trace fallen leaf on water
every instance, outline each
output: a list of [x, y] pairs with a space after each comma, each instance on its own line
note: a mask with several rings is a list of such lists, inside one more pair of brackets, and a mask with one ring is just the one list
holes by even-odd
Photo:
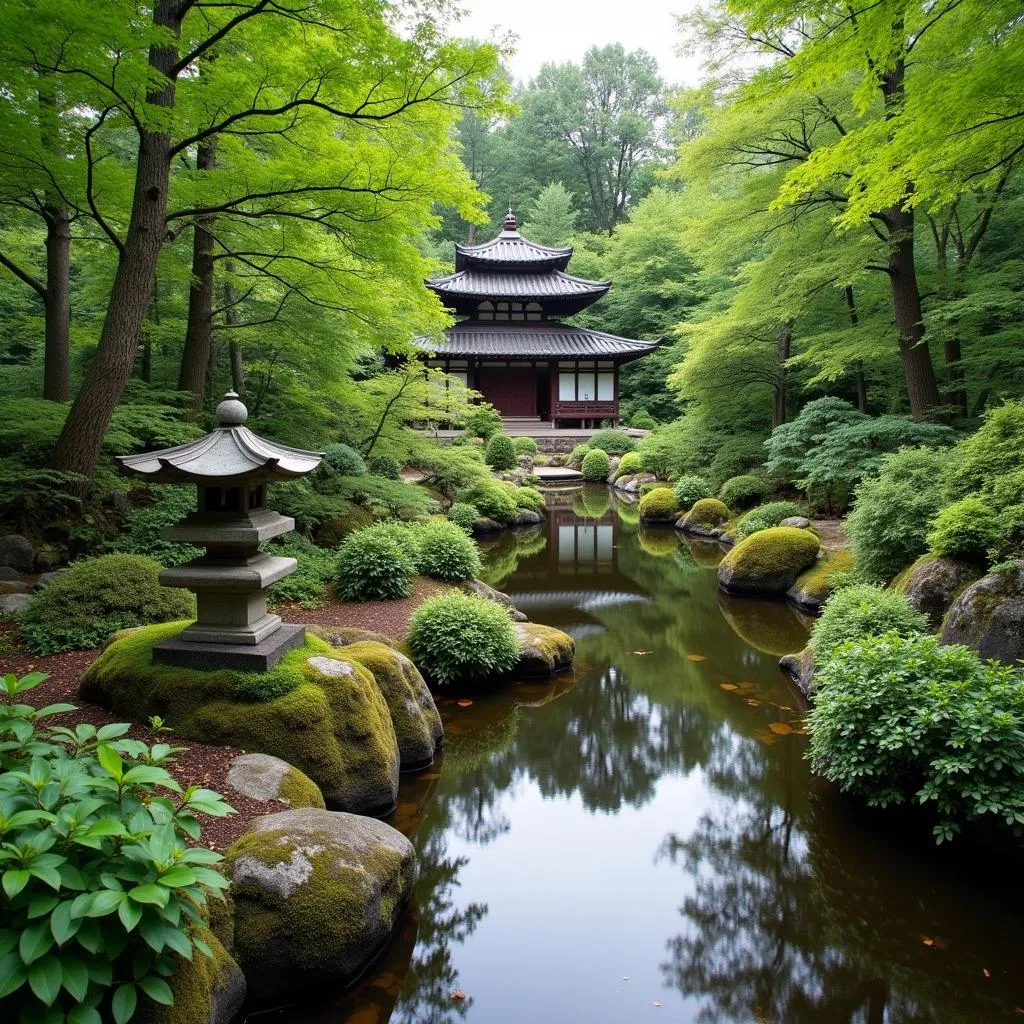
[[922, 940], [923, 944], [931, 948], [942, 950], [946, 949], [947, 945], [945, 941], [941, 938], [936, 936], [937, 937], [924, 937]]
[[731, 683], [723, 683], [719, 685], [723, 690], [728, 691], [734, 691], [738, 689], [736, 685]]
[[773, 722], [768, 724], [768, 727], [771, 731], [779, 735], [785, 735], [794, 732], [793, 727], [786, 723]]
[[644, 656], [652, 654], [653, 652], [649, 650], [637, 650], [630, 652], [632, 655], [639, 656]]
[[474, 702], [468, 699], [462, 699], [457, 702], [457, 706], [465, 708], [471, 706]]
[[697, 654], [689, 654], [687, 659], [696, 662], [701, 662], [707, 660], [706, 656], [701, 655]]
[[751, 690], [756, 688], [754, 683], [747, 681], [742, 681], [738, 684], [740, 689], [745, 690]]
[[987, 968], [983, 968], [983, 974], [986, 978], [990, 978], [992, 976]]
[[748, 698], [745, 702], [748, 706], [757, 707], [761, 706], [761, 701], [752, 698]]
[[799, 735], [804, 736], [809, 735], [808, 730], [801, 728], [795, 728], [791, 730], [793, 735]]
[[778, 705], [779, 708], [784, 711], [792, 712], [793, 708], [788, 706], [782, 705]]
[[458, 1001], [465, 1000], [466, 996], [464, 992], [460, 990], [456, 990], [451, 993], [451, 998]]

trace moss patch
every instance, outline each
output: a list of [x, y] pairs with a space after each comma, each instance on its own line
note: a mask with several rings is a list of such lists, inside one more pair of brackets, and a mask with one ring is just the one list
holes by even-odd
[[575, 642], [569, 634], [557, 629], [531, 622], [516, 623], [514, 627], [519, 646], [519, 660], [512, 674], [534, 678], [546, 678], [571, 666], [575, 655]]
[[680, 517], [676, 524], [679, 529], [701, 535], [708, 535], [713, 532], [719, 531], [722, 526], [729, 521], [731, 514], [727, 506], [720, 500], [713, 498], [706, 498], [697, 501], [687, 513]]
[[304, 807], [325, 808], [326, 804], [319, 788], [309, 777], [299, 770], [293, 767], [282, 780], [279, 789], [279, 798], [285, 801], [292, 807]]
[[[329, 643], [313, 636], [301, 647], [287, 653], [273, 672], [295, 683], [289, 691], [264, 701], [248, 702], [239, 698], [237, 677], [252, 675], [225, 669], [205, 671], [153, 664], [151, 647], [180, 631], [186, 623], [179, 622], [141, 628], [113, 642], [90, 667], [79, 685], [82, 697], [138, 722], [158, 714], [183, 738], [271, 754], [293, 763], [319, 786], [329, 804], [362, 813], [385, 813], [394, 802], [397, 786], [397, 744], [388, 708], [370, 673], [360, 665], [343, 662]], [[349, 668], [331, 676], [319, 670], [310, 658], [338, 659]]]
[[174, 998], [173, 1006], [164, 1006], [144, 999], [142, 1017], [153, 1024], [209, 1024], [213, 1020], [229, 1019], [234, 1015], [230, 1009], [222, 1010], [218, 1004], [232, 1006], [236, 1012], [240, 1007], [245, 989], [241, 980], [238, 966], [211, 930], [203, 930], [198, 933], [199, 938], [208, 944], [213, 954], [212, 960], [196, 949], [190, 962], [175, 953], [176, 969], [169, 982]]
[[831, 579], [835, 573], [850, 572], [855, 568], [852, 555], [846, 547], [827, 553], [810, 568], [800, 574], [790, 591], [790, 597], [802, 606], [817, 608], [823, 604], [831, 594], [833, 589]]
[[801, 573], [815, 562], [819, 549], [819, 539], [810, 531], [789, 527], [775, 527], [755, 533], [737, 544], [722, 560], [719, 566], [719, 581], [725, 589], [739, 592], [754, 593], [783, 593], [791, 587]]

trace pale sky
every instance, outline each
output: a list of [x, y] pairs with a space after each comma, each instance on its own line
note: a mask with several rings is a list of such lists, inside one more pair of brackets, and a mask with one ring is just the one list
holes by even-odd
[[458, 24], [454, 34], [486, 40], [491, 39], [495, 31], [510, 31], [517, 36], [516, 52], [509, 62], [515, 79], [526, 81], [537, 73], [543, 63], [572, 61], [578, 63], [591, 46], [619, 42], [628, 50], [644, 49], [657, 59], [661, 75], [667, 84], [697, 85], [700, 77], [699, 62], [674, 53], [680, 37], [673, 15], [687, 12], [697, 6], [698, 0], [531, 0], [460, 0], [467, 14]]

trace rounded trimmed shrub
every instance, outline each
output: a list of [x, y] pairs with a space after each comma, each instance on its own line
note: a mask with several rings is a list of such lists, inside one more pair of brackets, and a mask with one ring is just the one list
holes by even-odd
[[679, 516], [679, 509], [673, 489], [666, 486], [656, 486], [641, 498], [638, 509], [639, 517], [642, 522], [668, 522], [673, 521]]
[[449, 509], [447, 515], [450, 521], [467, 532], [471, 530], [474, 522], [479, 516], [479, 512], [476, 507], [466, 502], [455, 502]]
[[426, 600], [411, 616], [408, 643], [415, 664], [423, 673], [441, 685], [471, 682], [508, 674], [518, 661], [519, 647], [513, 625], [503, 607], [497, 603], [466, 595], [443, 595]]
[[19, 619], [20, 633], [27, 647], [39, 655], [100, 646], [111, 633], [127, 628], [195, 617], [195, 601], [190, 591], [160, 586], [158, 575], [162, 567], [155, 559], [143, 555], [112, 554], [75, 562], [34, 598]]
[[720, 526], [728, 521], [731, 517], [730, 511], [726, 505], [718, 499], [709, 497], [695, 502], [690, 510], [683, 517], [685, 526], [697, 526], [709, 529]]
[[769, 486], [767, 481], [761, 477], [750, 475], [741, 475], [732, 477], [724, 482], [720, 490], [719, 497], [729, 508], [740, 509], [749, 508], [763, 501], [769, 492]]
[[939, 511], [933, 522], [927, 541], [931, 552], [936, 555], [952, 557], [985, 564], [988, 551], [998, 544], [1001, 531], [1000, 520], [987, 502], [977, 497], [968, 496]]
[[538, 447], [536, 442], [532, 437], [524, 436], [520, 436], [513, 439], [513, 446], [517, 455], [521, 455], [525, 454], [534, 455], [538, 453]]
[[616, 470], [616, 478], [635, 475], [643, 472], [644, 468], [643, 457], [639, 452], [628, 452], [622, 456]]
[[539, 513], [545, 506], [546, 502], [543, 494], [535, 488], [530, 486], [523, 486], [516, 489], [516, 499], [517, 507], [526, 509]]
[[323, 462], [331, 472], [339, 476], [363, 476], [366, 472], [366, 466], [362, 457], [355, 449], [345, 443], [335, 443], [325, 446]]
[[621, 455], [634, 450], [635, 446], [633, 439], [622, 430], [614, 429], [608, 429], [597, 432], [589, 441], [589, 448], [601, 450], [610, 455]]
[[684, 475], [677, 480], [674, 485], [674, 492], [678, 506], [683, 511], [689, 511], [699, 500], [711, 498], [713, 494], [711, 487], [707, 480], [697, 475]]
[[463, 496], [463, 501], [472, 505], [478, 510], [480, 515], [491, 519], [499, 523], [506, 524], [512, 520], [516, 511], [516, 502], [513, 494], [514, 488], [495, 480], [488, 480], [482, 482], [468, 491]]
[[401, 466], [398, 460], [391, 456], [387, 455], [374, 456], [368, 461], [367, 466], [368, 472], [372, 475], [393, 480], [397, 480], [400, 478]]
[[484, 403], [474, 407], [465, 422], [464, 429], [466, 434], [487, 440], [492, 434], [500, 431], [502, 426], [502, 418], [492, 404]]
[[892, 632], [904, 638], [929, 633], [928, 619], [913, 608], [902, 594], [870, 584], [851, 585], [835, 591], [825, 603], [821, 615], [812, 628], [810, 644], [815, 650], [816, 658], [826, 658], [842, 644], [869, 636], [877, 636]]
[[[339, 549], [336, 576], [337, 595], [344, 600], [360, 601], [401, 599], [410, 595], [411, 589], [409, 577], [416, 571], [417, 552], [413, 545], [405, 545], [399, 538], [398, 530], [405, 524], [380, 524], [356, 531], [345, 538]], [[406, 537], [412, 534], [405, 525]], [[384, 529], [385, 525], [396, 529]]]
[[442, 519], [437, 519], [422, 525], [416, 530], [417, 550], [416, 568], [419, 572], [434, 579], [459, 581], [477, 578], [481, 571], [481, 564], [477, 544], [457, 525]]
[[586, 456], [591, 449], [588, 444], [582, 444], [575, 447], [568, 457], [568, 465], [575, 468], [579, 469]]
[[609, 455], [602, 449], [594, 448], [588, 451], [582, 463], [582, 472], [585, 480], [592, 482], [601, 482], [606, 481], [611, 472]]
[[494, 433], [488, 439], [485, 451], [485, 459], [488, 465], [499, 472], [514, 469], [517, 465], [517, 457], [512, 439], [502, 433]]
[[809, 718], [811, 769], [848, 791], [865, 798], [870, 805], [887, 806], [911, 803], [933, 807], [939, 820], [932, 832], [939, 842], [953, 838], [963, 821], [984, 817], [1002, 824], [1019, 822], [1024, 812], [1024, 677], [1019, 668], [984, 662], [965, 646], [942, 646], [935, 637], [887, 634], [841, 645], [816, 671], [818, 690]]
[[646, 409], [641, 409], [634, 413], [629, 422], [629, 426], [636, 429], [641, 429], [652, 430], [657, 426], [657, 422], [651, 414]]
[[745, 538], [761, 530], [777, 526], [786, 518], [804, 515], [804, 510], [793, 502], [783, 501], [777, 501], [758, 506], [747, 513], [740, 521], [737, 528], [737, 534], [740, 539]]

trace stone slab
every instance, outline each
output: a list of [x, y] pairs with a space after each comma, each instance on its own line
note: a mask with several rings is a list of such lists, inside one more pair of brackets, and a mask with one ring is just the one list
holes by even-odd
[[203, 557], [184, 564], [163, 569], [158, 576], [162, 586], [186, 588], [191, 590], [237, 592], [241, 593], [264, 590], [274, 583], [294, 572], [297, 566], [297, 559], [260, 553], [244, 562], [233, 563], [210, 561]]
[[191, 643], [176, 637], [153, 647], [153, 660], [158, 663], [196, 669], [228, 668], [260, 672], [270, 670], [288, 650], [301, 646], [305, 639], [305, 628], [304, 624], [284, 623], [277, 630], [257, 645], [240, 645], [205, 643]]
[[545, 466], [535, 467], [533, 472], [542, 482], [583, 481], [584, 478], [582, 473], [569, 467]]

